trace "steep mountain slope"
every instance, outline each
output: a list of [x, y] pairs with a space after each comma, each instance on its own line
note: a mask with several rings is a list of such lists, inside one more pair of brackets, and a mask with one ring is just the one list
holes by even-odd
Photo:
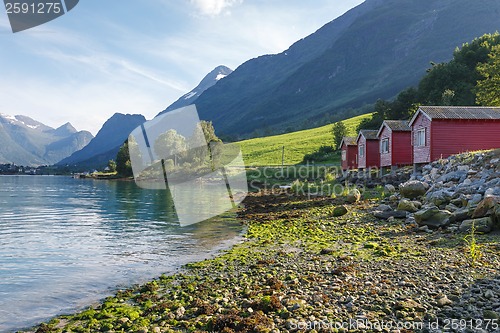
[[[245, 165], [250, 166], [264, 166], [280, 165], [282, 161], [283, 146], [285, 148], [284, 163], [288, 165], [302, 162], [305, 155], [315, 152], [322, 146], [327, 146], [332, 145], [333, 141], [332, 128], [333, 124], [315, 128], [284, 134], [272, 136], [255, 138], [237, 142], [241, 148]], [[361, 122], [364, 119], [370, 118], [372, 114], [366, 114], [344, 120], [343, 122], [347, 130], [347, 135], [353, 136], [357, 135], [356, 128]]]
[[12, 163], [20, 165], [29, 165], [34, 166], [48, 164], [52, 164], [70, 155], [74, 152], [84, 147], [93, 138], [92, 134], [86, 131], [76, 131], [74, 127], [68, 123], [56, 129], [50, 127], [27, 116], [11, 116], [0, 113], [0, 163]]
[[110, 159], [115, 159], [118, 151], [120, 147], [128, 137], [132, 131], [146, 121], [143, 115], [134, 114], [136, 115], [116, 113], [106, 121], [95, 137], [87, 146], [57, 163], [57, 165], [62, 165], [76, 166], [84, 168], [95, 168], [105, 166]]
[[204, 92], [196, 101], [201, 118], [212, 121], [220, 134], [234, 134], [247, 135], [257, 129], [265, 127], [277, 130], [287, 127], [300, 127], [304, 120], [318, 119], [326, 113], [335, 114], [349, 108], [375, 102], [378, 98], [390, 98], [406, 87], [416, 84], [425, 73], [431, 61], [440, 62], [450, 60], [455, 48], [483, 34], [500, 30], [500, 2], [496, 0], [471, 1], [467, 0], [367, 0], [362, 4], [321, 28], [317, 32], [298, 42], [281, 54], [264, 56], [248, 61], [240, 66], [228, 77]]
[[224, 78], [233, 72], [230, 68], [221, 65], [217, 67], [203, 78], [201, 82], [192, 90], [186, 94], [182, 96], [175, 102], [168, 107], [163, 111], [160, 114], [183, 107], [189, 105], [193, 104], [202, 93], [206, 90], [214, 85], [220, 80]]

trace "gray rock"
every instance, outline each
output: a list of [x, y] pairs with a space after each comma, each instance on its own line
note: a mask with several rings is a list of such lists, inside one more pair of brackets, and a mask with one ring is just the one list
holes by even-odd
[[500, 179], [498, 178], [500, 175], [497, 173], [494, 178], [486, 183], [485, 184], [485, 185], [494, 189], [495, 187], [500, 186]]
[[489, 300], [490, 299], [494, 298], [495, 297], [495, 293], [491, 290], [489, 288], [486, 292], [485, 290], [484, 297]]
[[399, 187], [401, 195], [406, 198], [413, 199], [417, 198], [425, 194], [427, 190], [427, 184], [419, 181], [413, 180], [415, 181], [409, 181], [400, 185]]
[[430, 164], [426, 164], [422, 169], [422, 171], [427, 172], [431, 171], [433, 168], [434, 167]]
[[485, 217], [483, 218], [464, 220], [461, 224], [459, 230], [465, 233], [471, 231], [473, 224], [475, 227], [476, 232], [490, 233], [493, 227], [493, 222], [491, 218], [492, 217]]
[[464, 194], [458, 193], [456, 193], [450, 203], [458, 207], [461, 207], [466, 206], [468, 201], [467, 200]]
[[361, 194], [359, 190], [357, 189], [352, 189], [348, 194], [346, 198], [347, 202], [351, 203], [355, 203], [358, 202], [361, 198]]
[[439, 208], [435, 206], [426, 207], [423, 207], [422, 209], [415, 213], [415, 215], [414, 215], [417, 222], [429, 219], [430, 217], [439, 212]]
[[477, 205], [482, 199], [482, 195], [480, 194], [474, 194], [470, 200], [468, 201], [468, 205], [471, 206]]
[[392, 210], [391, 206], [383, 204], [379, 205], [375, 210], [378, 211], [390, 211]]
[[389, 184], [387, 184], [384, 187], [384, 191], [387, 193], [391, 193], [389, 194], [395, 193], [396, 189], [393, 185]]
[[414, 216], [408, 216], [405, 222], [408, 224], [414, 224], [412, 225], [416, 224], [416, 222]]
[[450, 223], [461, 222], [470, 218], [471, 216], [471, 212], [466, 208], [462, 209], [461, 209], [454, 211], [450, 217]]
[[452, 181], [456, 182], [465, 180], [467, 173], [466, 171], [457, 171], [449, 173], [448, 173], [438, 178], [438, 181], [443, 181], [441, 182], [446, 183]]
[[480, 173], [481, 175], [481, 180], [487, 181], [487, 180], [491, 179], [491, 175], [493, 174], [493, 171], [487, 169], [487, 166], [483, 166], [483, 168]]
[[422, 177], [417, 180], [428, 183], [431, 183], [433, 179], [428, 175], [426, 175]]
[[472, 185], [472, 181], [468, 178], [464, 180], [460, 185], [461, 186], [468, 186]]
[[414, 200], [412, 201], [411, 201], [415, 206], [418, 210], [422, 208], [423, 205], [420, 201]]
[[426, 225], [419, 227], [418, 230], [422, 232], [432, 232], [427, 225]]
[[423, 209], [415, 213], [414, 217], [418, 225], [421, 226], [425, 225], [431, 228], [437, 229], [438, 228], [443, 227], [449, 224], [449, 219], [452, 214], [448, 211], [444, 210], [439, 210], [439, 208], [433, 206], [431, 207], [423, 208]]
[[492, 196], [500, 196], [500, 186], [496, 185], [498, 186], [492, 187], [491, 187], [485, 190], [485, 197]]
[[405, 211], [413, 213], [418, 211], [417, 207], [416, 206], [413, 202], [406, 199], [402, 199], [399, 203], [397, 209], [397, 210], [401, 211]]
[[374, 214], [373, 215], [378, 218], [387, 220], [392, 217], [395, 218], [406, 218], [407, 214], [407, 212], [403, 211], [376, 211], [372, 213]]
[[445, 205], [449, 203], [452, 199], [453, 193], [448, 191], [449, 190], [440, 190], [435, 192], [431, 192], [427, 194], [427, 200], [437, 206]]
[[396, 195], [391, 195], [389, 198], [390, 201], [394, 202], [399, 200], [398, 196]]
[[447, 210], [453, 213], [454, 212], [460, 209], [459, 208], [459, 207], [456, 206], [450, 203], [451, 204], [449, 204], [445, 206], [445, 210]]

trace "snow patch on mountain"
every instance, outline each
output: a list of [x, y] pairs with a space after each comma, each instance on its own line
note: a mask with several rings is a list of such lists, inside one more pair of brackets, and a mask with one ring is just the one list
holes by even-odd
[[216, 76], [215, 80], [218, 81], [221, 79], [222, 79], [227, 76], [227, 75], [220, 73]]
[[196, 93], [198, 92], [189, 92], [188, 94], [184, 95], [184, 99], [186, 100], [190, 99], [198, 94]]
[[189, 92], [180, 97], [177, 101], [172, 104], [163, 111], [160, 114], [193, 104], [194, 104], [199, 97], [207, 90], [219, 82], [219, 81], [232, 73], [231, 69], [225, 66], [218, 66], [204, 77], [200, 83], [193, 89]]

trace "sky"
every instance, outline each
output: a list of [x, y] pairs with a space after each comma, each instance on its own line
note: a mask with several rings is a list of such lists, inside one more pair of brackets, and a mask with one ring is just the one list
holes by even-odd
[[0, 113], [11, 115], [26, 115], [55, 128], [69, 121], [79, 130], [88, 130], [95, 135], [105, 121], [117, 112], [143, 115], [150, 119], [197, 85], [205, 75], [219, 65], [225, 65], [233, 69], [250, 59], [263, 55], [283, 52], [296, 41], [309, 35], [325, 24], [363, 2], [363, 0], [85, 0], [81, 0], [75, 8], [66, 14], [46, 24], [13, 34], [5, 10], [0, 9]]

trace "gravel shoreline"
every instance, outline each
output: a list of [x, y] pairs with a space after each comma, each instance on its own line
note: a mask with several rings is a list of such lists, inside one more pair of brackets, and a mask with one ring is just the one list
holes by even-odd
[[[297, 197], [286, 194], [261, 193], [249, 195], [238, 215], [247, 225], [246, 241], [212, 259], [188, 265], [179, 274], [161, 277], [144, 285], [121, 291], [101, 303], [78, 314], [59, 317], [30, 331], [39, 333], [54, 332], [235, 332], [500, 332], [500, 235], [496, 233], [476, 236], [483, 256], [474, 263], [466, 254], [464, 235], [438, 230], [431, 233], [420, 233], [417, 226], [402, 219], [378, 220], [370, 212], [381, 200], [366, 200], [348, 206], [342, 199]], [[335, 208], [345, 204], [349, 213], [337, 218]]]

